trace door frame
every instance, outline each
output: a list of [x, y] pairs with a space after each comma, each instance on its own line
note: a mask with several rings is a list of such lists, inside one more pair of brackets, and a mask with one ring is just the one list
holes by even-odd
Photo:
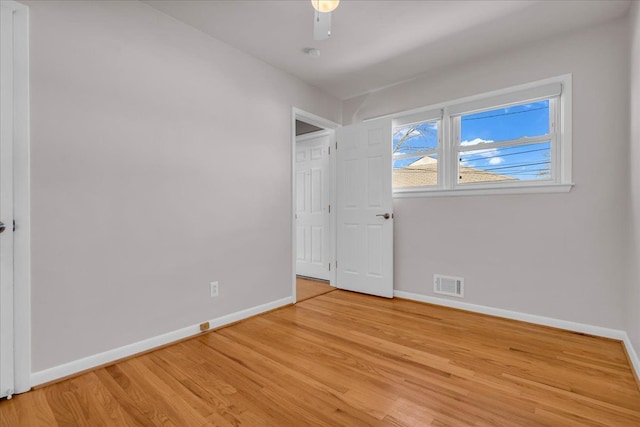
[[[336, 131], [341, 125], [329, 120], [297, 108], [292, 107], [291, 124], [290, 171], [291, 186], [290, 190], [291, 198], [290, 214], [291, 232], [291, 269], [292, 291], [292, 302], [297, 303], [296, 274], [296, 267], [297, 253], [296, 255], [297, 232], [295, 216], [296, 214], [296, 188], [295, 184], [296, 164], [296, 120], [300, 120], [331, 132], [330, 141], [331, 147], [335, 149], [336, 137]], [[336, 209], [332, 209], [330, 216], [331, 238], [329, 254], [329, 258], [332, 265], [330, 273], [330, 285], [336, 287], [336, 270], [335, 266], [336, 252]], [[335, 174], [336, 166], [334, 150], [329, 157], [330, 177], [330, 204], [335, 207], [336, 186]]]
[[14, 234], [14, 282], [13, 287], [14, 299], [13, 303], [14, 361], [14, 393], [21, 393], [31, 389], [31, 273], [30, 204], [30, 167], [29, 68], [29, 10], [27, 6], [11, 0], [3, 0], [2, 6], [11, 9], [14, 15], [13, 28], [14, 41], [13, 46], [13, 117], [12, 121], [13, 131], [13, 173], [14, 197], [13, 204], [16, 227]]

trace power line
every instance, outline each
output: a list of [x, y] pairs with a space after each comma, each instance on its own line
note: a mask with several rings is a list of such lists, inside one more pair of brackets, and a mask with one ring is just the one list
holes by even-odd
[[[482, 156], [474, 158], [466, 158], [463, 160], [461, 157], [465, 155], [461, 155], [460, 160], [460, 161], [471, 161], [478, 160], [494, 158], [499, 157], [505, 157], [515, 155], [535, 152], [544, 151], [548, 151], [551, 149], [549, 148], [544, 148], [540, 149], [530, 150], [517, 152], [502, 154], [502, 153], [495, 156], [488, 157]], [[508, 147], [511, 148], [516, 148], [514, 147]]]
[[483, 169], [475, 168], [477, 169], [486, 171], [490, 171], [508, 169], [518, 168], [523, 167], [541, 165], [546, 164], [550, 164], [550, 160], [545, 162], [539, 162], [522, 164], [518, 164], [507, 166], [498, 167], [490, 168], [481, 168]]
[[[496, 117], [500, 117], [510, 115], [526, 113], [528, 112], [542, 110], [548, 110], [548, 105], [547, 107], [543, 107], [530, 109], [521, 111], [517, 111], [513, 112], [499, 114], [486, 116], [469, 118], [464, 118], [464, 116], [463, 115], [462, 121], [466, 121], [477, 120]], [[480, 114], [482, 113], [478, 113], [476, 114]]]
[[[499, 167], [485, 168], [461, 165], [462, 168], [470, 169], [471, 170], [460, 171], [464, 173], [479, 173], [477, 174], [491, 173], [497, 170], [502, 170], [535, 166], [550, 164], [550, 160], [545, 162], [524, 163]], [[402, 167], [394, 168], [395, 171], [407, 171], [424, 173], [436, 170], [437, 166], [432, 169], [427, 169], [423, 167], [411, 167], [411, 164], [410, 164]], [[525, 171], [502, 172], [505, 173], [509, 173], [513, 174], [522, 172], [527, 174], [535, 169], [529, 169]], [[537, 170], [549, 170], [549, 168], [538, 168]]]
[[[550, 169], [546, 168], [534, 169], [530, 169], [526, 171], [521, 171], [505, 172], [504, 175], [497, 174], [479, 169], [468, 168], [465, 170], [460, 170], [459, 173], [462, 176], [476, 175], [477, 176], [502, 176], [507, 177], [515, 175], [540, 175], [541, 172], [550, 173]], [[437, 169], [427, 170], [428, 169], [405, 168], [400, 168], [398, 169], [394, 169], [394, 172], [400, 174], [417, 174], [432, 175], [437, 173]]]
[[[503, 176], [522, 175], [526, 175], [537, 174], [541, 172], [549, 172], [550, 174], [550, 169], [546, 168], [540, 169], [530, 169], [525, 171], [521, 171], [505, 172]], [[491, 172], [486, 172], [482, 170], [474, 170], [470, 171], [466, 170], [461, 170], [459, 175], [488, 175], [486, 174], [498, 175]]]

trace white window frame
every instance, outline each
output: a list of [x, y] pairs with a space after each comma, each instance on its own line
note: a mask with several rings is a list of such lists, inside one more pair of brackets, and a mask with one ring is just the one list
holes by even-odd
[[[394, 198], [413, 197], [427, 197], [495, 194], [509, 194], [567, 192], [573, 187], [571, 165], [572, 161], [571, 114], [571, 75], [569, 74], [539, 81], [396, 114], [392, 116], [394, 127], [433, 120], [436, 112], [441, 114], [438, 130], [438, 185], [431, 186], [393, 189]], [[459, 183], [459, 152], [477, 149], [486, 149], [527, 144], [551, 141], [551, 178], [542, 180], [465, 183]], [[466, 114], [547, 99], [550, 99], [550, 127], [548, 136], [527, 138], [483, 144], [477, 147], [460, 146], [460, 118]]]
[[[541, 185], [557, 184], [559, 175], [558, 154], [558, 135], [556, 131], [556, 125], [560, 120], [556, 105], [559, 101], [559, 96], [530, 99], [521, 102], [494, 106], [489, 108], [457, 115], [450, 118], [453, 128], [453, 154], [457, 160], [462, 152], [485, 150], [526, 145], [550, 141], [551, 146], [550, 151], [551, 155], [550, 174], [550, 178], [531, 181], [500, 181], [469, 183], [459, 183], [460, 163], [456, 161], [456, 168], [450, 168], [452, 175], [453, 189], [464, 188], [495, 188], [528, 187], [533, 183]], [[526, 137], [480, 144], [476, 146], [462, 146], [460, 134], [462, 128], [461, 123], [463, 116], [471, 114], [524, 104], [542, 100], [549, 100], [549, 134], [535, 137]]]

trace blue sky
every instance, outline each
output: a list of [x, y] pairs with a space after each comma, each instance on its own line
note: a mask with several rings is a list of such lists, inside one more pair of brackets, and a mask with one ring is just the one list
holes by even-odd
[[[469, 151], [462, 152], [460, 156], [462, 166], [481, 170], [521, 180], [527, 180], [547, 178], [550, 170], [550, 142], [492, 149], [482, 149], [486, 143], [517, 139], [525, 136], [532, 137], [549, 134], [549, 101], [545, 100], [461, 116], [461, 145], [468, 147]], [[408, 154], [414, 152], [435, 149], [437, 142], [435, 123], [423, 123], [411, 131], [408, 138], [398, 147], [399, 140], [413, 127], [409, 126], [394, 129], [394, 146], [396, 154]], [[394, 168], [402, 168], [418, 160], [420, 156], [407, 159], [398, 159], [394, 161]], [[463, 169], [461, 173], [473, 173], [473, 170]]]
[[495, 142], [515, 139], [527, 136], [532, 137], [544, 135], [549, 133], [549, 100], [536, 102], [504, 108], [463, 116], [461, 124], [461, 145], [477, 150], [461, 153], [462, 165], [522, 180], [538, 179], [548, 177], [550, 164], [550, 143], [546, 142], [535, 144], [486, 150], [479, 150], [485, 142]]

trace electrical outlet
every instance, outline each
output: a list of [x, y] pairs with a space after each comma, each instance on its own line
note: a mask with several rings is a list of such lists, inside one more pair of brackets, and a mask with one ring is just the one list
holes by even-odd
[[215, 281], [210, 283], [210, 296], [213, 297], [217, 297], [218, 295], [218, 291], [219, 285], [218, 281]]

